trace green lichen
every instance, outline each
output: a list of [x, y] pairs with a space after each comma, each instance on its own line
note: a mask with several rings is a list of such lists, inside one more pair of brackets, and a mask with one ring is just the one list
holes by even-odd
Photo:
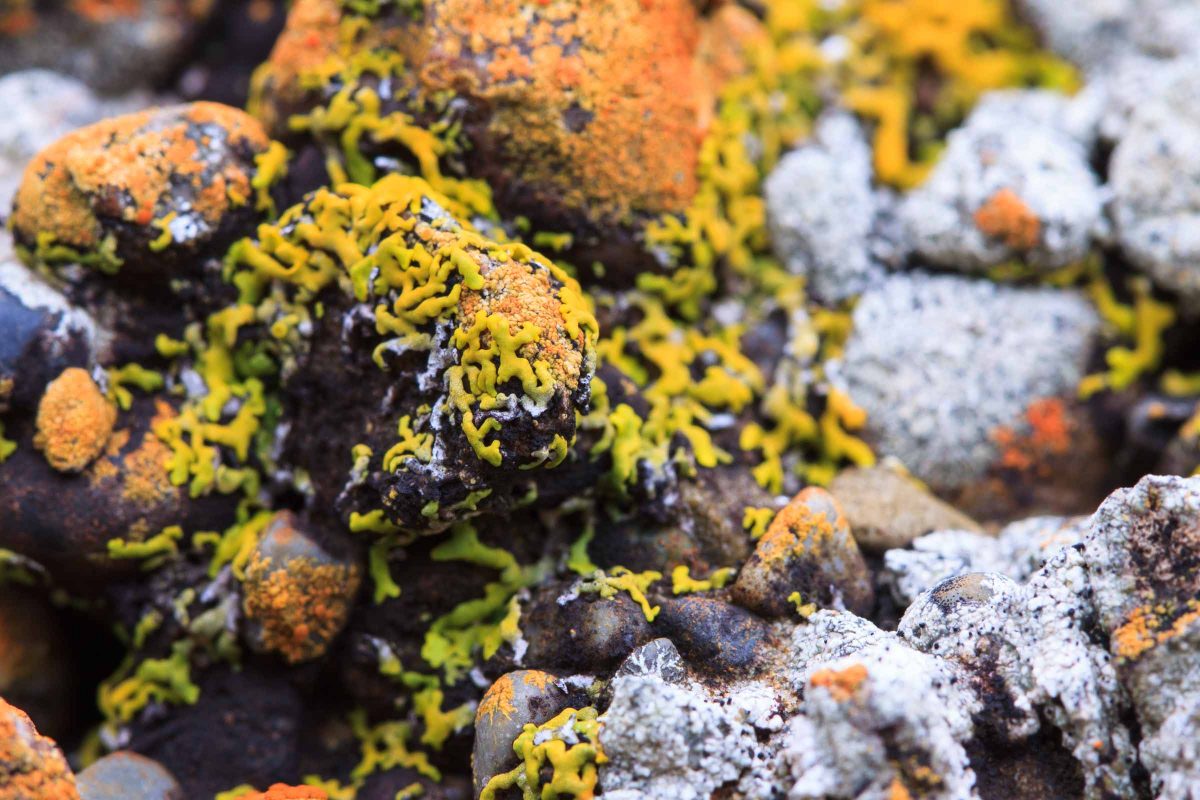
[[660, 610], [660, 606], [651, 606], [646, 594], [651, 584], [663, 577], [662, 573], [651, 570], [635, 573], [624, 567], [617, 566], [607, 571], [598, 570], [588, 579], [579, 583], [579, 591], [585, 593], [595, 593], [606, 599], [611, 599], [621, 592], [625, 592], [642, 610], [648, 622], [653, 622]]
[[116, 560], [132, 559], [141, 561], [141, 569], [152, 570], [160, 566], [179, 552], [179, 542], [183, 536], [183, 529], [177, 525], [168, 526], [158, 533], [141, 541], [126, 541], [120, 538], [111, 539], [107, 543], [107, 553], [109, 558]]

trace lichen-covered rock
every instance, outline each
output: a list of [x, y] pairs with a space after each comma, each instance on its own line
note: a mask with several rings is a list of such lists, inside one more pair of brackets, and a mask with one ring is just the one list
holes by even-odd
[[287, 511], [277, 512], [266, 528], [246, 566], [242, 605], [248, 627], [247, 637], [252, 647], [259, 651], [276, 653], [290, 664], [311, 660], [325, 653], [348, 619], [361, 579], [361, 570], [353, 560], [336, 557], [318, 543], [295, 515]]
[[170, 773], [158, 763], [132, 752], [118, 751], [101, 758], [79, 773], [76, 779], [81, 800], [183, 800], [184, 796], [181, 788]]
[[34, 446], [42, 451], [48, 463], [55, 469], [62, 472], [78, 473], [100, 456], [113, 432], [117, 416], [117, 407], [102, 391], [86, 370], [70, 367], [48, 384], [38, 406], [35, 424], [37, 432], [33, 440]]
[[1091, 427], [1075, 400], [1099, 325], [1095, 311], [1078, 294], [1052, 289], [1020, 289], [961, 278], [916, 273], [892, 276], [863, 296], [853, 313], [854, 326], [834, 380], [867, 414], [864, 437], [880, 455], [896, 457], [916, 477], [972, 515], [1003, 516], [1017, 506], [1071, 513], [1092, 508], [1104, 468]]
[[163, 78], [187, 48], [193, 36], [214, 7], [214, 3], [188, 3], [181, 0], [138, 0], [129, 3], [87, 2], [62, 4], [17, 2], [14, 9], [0, 9], [0, 74], [36, 67], [48, 69], [84, 80], [99, 92], [113, 93], [126, 91], [131, 87], [148, 86]]
[[[631, 285], [639, 271], [658, 268], [656, 257], [642, 246], [646, 221], [685, 211], [697, 190], [697, 162], [721, 81], [737, 70], [739, 31], [753, 38], [758, 22], [731, 3], [703, 15], [691, 0], [619, 1], [602, 6], [557, 2], [528, 6], [512, 0], [436, 0], [415, 15], [406, 7], [364, 7], [323, 0], [304, 0], [291, 9], [288, 24], [259, 78], [254, 107], [277, 136], [315, 135], [352, 179], [369, 184], [383, 171], [415, 168], [440, 191], [470, 195], [479, 212], [492, 201], [506, 219], [524, 215], [538, 231], [571, 233], [570, 259], [586, 268], [599, 260], [608, 281]], [[386, 80], [376, 81], [363, 67], [373, 72], [383, 69]], [[491, 188], [491, 198], [477, 185], [480, 178]]]
[[961, 512], [935, 497], [908, 476], [894, 469], [881, 467], [851, 468], [841, 471], [830, 484], [829, 490], [844, 511], [858, 546], [866, 552], [879, 553], [889, 549], [907, 547], [913, 540], [930, 532], [951, 529], [977, 532], [981, 530], [978, 524]]
[[979, 703], [961, 683], [959, 672], [953, 665], [910, 648], [898, 638], [844, 612], [819, 611], [794, 632], [790, 648], [792, 666], [787, 679], [805, 697], [799, 712], [785, 731], [780, 753], [789, 798], [884, 798], [914, 796], [945, 798], [973, 797], [974, 776], [965, 747], [973, 732], [972, 714], [980, 709]]
[[1137, 10], [1140, 14], [1140, 5], [1132, 0], [1104, 0], [1088, 3], [1061, 3], [1054, 0], [1019, 0], [1017, 7], [1037, 30], [1050, 48], [1086, 68], [1093, 69], [1103, 66], [1116, 55], [1129, 50], [1129, 23]]
[[1001, 574], [1017, 582], [1024, 582], [1062, 549], [1078, 543], [1087, 529], [1087, 518], [1040, 517], [1010, 523], [994, 537], [972, 530], [940, 530], [916, 539], [909, 549], [893, 549], [884, 554], [884, 564], [881, 580], [888, 585], [897, 603], [906, 607], [920, 594], [949, 578], [970, 573], [984, 572]]
[[628, 800], [641, 797], [670, 797], [685, 800], [706, 800], [721, 786], [736, 782], [753, 764], [759, 749], [754, 726], [747, 720], [745, 711], [709, 698], [700, 686], [668, 683], [653, 675], [628, 675], [614, 679], [612, 702], [602, 718], [601, 742], [607, 761], [601, 768], [600, 777], [605, 799]]
[[785, 156], [766, 181], [764, 190], [774, 250], [790, 271], [807, 277], [806, 289], [819, 301], [834, 304], [860, 293], [883, 272], [871, 257], [870, 240], [876, 209], [876, 199], [872, 191], [871, 149], [856, 120], [845, 114], [829, 114], [818, 121], [812, 139]]
[[1160, 286], [1178, 295], [1182, 310], [1191, 314], [1200, 313], [1200, 212], [1200, 160], [1191, 144], [1200, 134], [1200, 85], [1199, 60], [1191, 59], [1186, 68], [1174, 71], [1158, 91], [1138, 104], [1127, 129], [1113, 153], [1109, 168], [1117, 237], [1125, 254]]
[[767, 617], [781, 617], [794, 612], [799, 603], [815, 603], [821, 607], [847, 608], [865, 616], [872, 609], [874, 597], [869, 575], [845, 514], [834, 497], [822, 489], [810, 488], [804, 490], [776, 515], [751, 556], [739, 572], [732, 589], [732, 597], [735, 602]]
[[[1015, 259], [1040, 272], [1049, 272], [1082, 259], [1089, 251], [1093, 235], [1102, 232], [1102, 199], [1099, 183], [1089, 167], [1087, 151], [1080, 142], [1058, 126], [1044, 122], [1040, 95], [1006, 97], [1007, 114], [986, 108], [982, 114], [972, 116], [948, 138], [946, 150], [926, 182], [907, 196], [899, 212], [917, 255], [938, 266], [976, 274]], [[1012, 113], [1022, 107], [1022, 98], [1032, 107], [1028, 113]]]
[[472, 757], [472, 766], [476, 795], [482, 790], [490, 778], [511, 769], [517, 760], [511, 745], [527, 724], [540, 725], [555, 716], [570, 704], [571, 696], [559, 683], [556, 676], [540, 670], [519, 670], [500, 676], [485, 693], [476, 711], [474, 746]]
[[63, 755], [53, 741], [40, 735], [26, 714], [0, 698], [0, 800], [79, 800], [74, 777]]
[[12, 223], [17, 242], [33, 262], [53, 267], [79, 263], [113, 275], [140, 291], [168, 287], [170, 280], [201, 275], [205, 257], [220, 256], [231, 241], [253, 228], [263, 199], [256, 157], [266, 153], [270, 144], [259, 122], [241, 111], [216, 104], [202, 103], [148, 110], [99, 122], [71, 133], [41, 152], [28, 166], [14, 203]]

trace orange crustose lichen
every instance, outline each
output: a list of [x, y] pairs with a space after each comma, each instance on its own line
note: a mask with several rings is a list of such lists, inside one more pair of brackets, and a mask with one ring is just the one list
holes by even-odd
[[1113, 640], [1117, 656], [1124, 659], [1134, 660], [1149, 650], [1176, 637], [1195, 623], [1200, 621], [1200, 601], [1193, 599], [1186, 604], [1187, 610], [1175, 617], [1164, 630], [1163, 623], [1164, 616], [1168, 618], [1166, 606], [1141, 606], [1131, 612], [1126, 622], [1113, 633]]
[[356, 567], [337, 564], [320, 564], [308, 557], [294, 557], [277, 566], [273, 559], [256, 554], [252, 557], [246, 572], [243, 609], [247, 617], [261, 625], [263, 646], [269, 650], [278, 653], [290, 663], [296, 663], [318, 656], [341, 628], [350, 611], [350, 603], [361, 578]]
[[1046, 460], [1051, 457], [1065, 454], [1069, 451], [1074, 424], [1063, 400], [1059, 398], [1042, 398], [1031, 402], [1024, 417], [1030, 431], [1025, 435], [1009, 427], [1001, 427], [992, 432], [992, 439], [1000, 449], [999, 465], [1004, 468], [1022, 471], [1037, 467], [1043, 470], [1047, 468]]
[[1006, 246], [1015, 250], [1028, 250], [1036, 247], [1040, 240], [1041, 224], [1038, 217], [1015, 192], [1007, 188], [996, 191], [975, 213], [974, 221], [981, 232], [988, 236], [1002, 241]]
[[[808, 497], [812, 495], [812, 489], [806, 489], [776, 514], [767, 531], [760, 540], [755, 552], [766, 562], [789, 558], [800, 554], [808, 547], [820, 548], [832, 540], [836, 532], [836, 518], [832, 519], [823, 511], [814, 512], [807, 503]], [[840, 516], [840, 509], [833, 512]]]
[[54, 469], [65, 472], [77, 472], [82, 470], [102, 453], [113, 431], [117, 413], [115, 405], [108, 400], [87, 371], [77, 368], [69, 368], [49, 384], [38, 406], [34, 443]]
[[505, 674], [496, 680], [489, 688], [480, 702], [477, 712], [477, 720], [485, 717], [490, 720], [498, 713], [509, 719], [515, 711], [513, 679], [511, 675]]
[[826, 688], [834, 699], [839, 702], [843, 702], [851, 698], [868, 677], [868, 672], [865, 666], [861, 664], [854, 664], [842, 670], [823, 669], [816, 672], [810, 677], [811, 686]]
[[144, 227], [164, 218], [180, 204], [175, 198], [184, 194], [191, 212], [207, 225], [215, 226], [229, 208], [244, 205], [252, 195], [251, 175], [227, 159], [214, 168], [210, 152], [215, 143], [207, 130], [220, 129], [231, 145], [262, 151], [270, 144], [259, 122], [242, 111], [217, 104], [203, 102], [174, 108], [154, 109], [106, 120], [73, 132], [41, 152], [29, 165], [15, 199], [12, 223], [15, 231], [27, 242], [45, 240], [86, 253], [100, 246], [105, 236], [102, 218]]
[[32, 722], [25, 713], [0, 699], [0, 800], [78, 800], [79, 796], [72, 773], [63, 756], [53, 741], [38, 734]]

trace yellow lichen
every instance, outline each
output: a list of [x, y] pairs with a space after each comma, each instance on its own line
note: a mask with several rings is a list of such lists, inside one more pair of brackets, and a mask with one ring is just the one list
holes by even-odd
[[579, 709], [568, 708], [541, 725], [528, 723], [514, 742], [513, 749], [521, 763], [512, 771], [491, 777], [480, 795], [481, 800], [494, 800], [501, 791], [516, 789], [526, 798], [548, 798], [571, 797], [577, 800], [591, 800], [594, 796], [597, 780], [597, 766], [607, 761], [600, 743], [600, 726], [597, 709], [590, 707]]

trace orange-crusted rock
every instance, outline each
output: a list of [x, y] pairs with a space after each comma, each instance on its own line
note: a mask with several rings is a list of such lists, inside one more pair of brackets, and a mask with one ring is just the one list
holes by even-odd
[[80, 472], [100, 455], [113, 431], [117, 415], [116, 407], [104, 394], [86, 370], [73, 367], [64, 370], [62, 374], [48, 385], [37, 409], [35, 446], [41, 450], [52, 467], [63, 472]]
[[300, 521], [291, 512], [278, 512], [268, 526], [261, 541], [250, 559], [243, 588], [243, 610], [251, 626], [250, 640], [255, 649], [278, 654], [291, 664], [321, 656], [345, 623], [360, 583], [360, 570], [355, 564], [338, 560], [325, 551], [301, 527]]
[[863, 616], [872, 610], [874, 595], [870, 576], [844, 513], [834, 498], [822, 488], [808, 488], [801, 492], [777, 514], [751, 556], [739, 573], [732, 589], [732, 597], [738, 604], [769, 617], [781, 617], [795, 610], [793, 596], [796, 592], [803, 603], [815, 603], [821, 607], [844, 607]]
[[553, 674], [539, 670], [518, 670], [501, 676], [489, 687], [478, 707], [475, 718], [475, 733], [472, 764], [477, 794], [492, 776], [508, 771], [516, 762], [512, 744], [526, 724], [541, 724], [549, 720], [570, 704], [571, 697]]
[[[569, 250], [579, 264], [603, 261], [607, 269], [629, 269], [615, 253], [640, 236], [639, 225], [659, 215], [684, 212], [696, 192], [701, 142], [713, 117], [717, 90], [743, 63], [743, 44], [761, 33], [757, 20], [730, 4], [705, 16], [691, 0], [617, 0], [602, 4], [508, 0], [436, 0], [425, 3], [423, 13], [394, 9], [364, 21], [333, 0], [302, 0], [293, 7], [288, 26], [258, 78], [255, 108], [274, 134], [283, 138], [304, 130], [322, 139], [355, 180], [368, 181], [398, 156], [443, 191], [443, 176], [482, 178], [490, 185], [496, 208], [506, 217], [525, 216], [537, 230], [573, 235]], [[470, 189], [482, 210], [491, 204]]]
[[33, 261], [50, 265], [83, 263], [109, 273], [121, 273], [162, 286], [173, 276], [171, 267], [181, 265], [185, 272], [195, 274], [204, 255], [221, 255], [228, 242], [252, 229], [256, 216], [255, 157], [268, 149], [270, 142], [258, 121], [241, 111], [217, 104], [201, 103], [151, 110], [105, 120], [71, 133], [40, 153], [28, 166], [14, 203], [12, 223], [17, 243]]
[[52, 740], [39, 734], [28, 716], [0, 698], [0, 800], [79, 800], [74, 777], [64, 757]]

